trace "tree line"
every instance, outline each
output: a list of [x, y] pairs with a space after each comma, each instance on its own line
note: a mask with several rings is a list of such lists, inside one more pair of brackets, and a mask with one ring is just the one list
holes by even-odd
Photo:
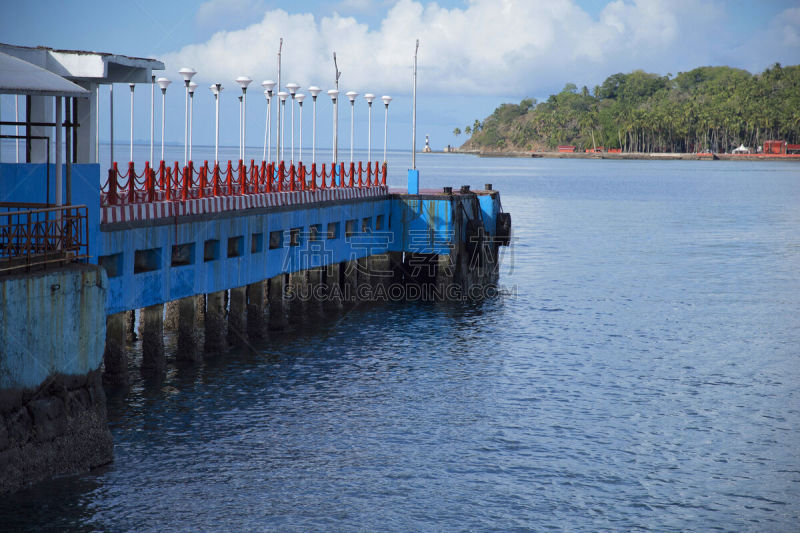
[[[492, 150], [553, 150], [559, 145], [573, 145], [580, 149], [597, 148], [619, 148], [626, 152], [727, 152], [741, 144], [753, 148], [762, 145], [764, 140], [784, 140], [793, 144], [800, 143], [800, 65], [784, 67], [778, 63], [755, 76], [744, 70], [728, 67], [702, 67], [675, 75], [660, 76], [640, 70], [612, 75], [591, 90], [571, 83], [542, 103], [528, 97], [517, 104], [503, 103], [488, 117], [465, 128], [464, 133], [471, 136], [462, 148]], [[453, 134], [460, 135], [460, 127]]]

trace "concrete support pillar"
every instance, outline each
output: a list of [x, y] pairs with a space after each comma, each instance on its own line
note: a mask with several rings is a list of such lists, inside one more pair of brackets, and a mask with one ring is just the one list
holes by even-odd
[[324, 302], [324, 306], [330, 308], [338, 308], [342, 306], [343, 302], [342, 283], [341, 283], [343, 272], [342, 267], [340, 263], [334, 263], [326, 266], [325, 274], [326, 296], [326, 301]]
[[264, 335], [267, 304], [267, 281], [260, 281], [260, 282], [249, 284], [246, 289], [247, 305], [247, 317], [246, 317], [248, 337], [252, 339], [262, 338]]
[[205, 352], [210, 353], [219, 353], [225, 350], [225, 345], [226, 311], [225, 304], [227, 291], [217, 291], [219, 292], [210, 293], [206, 296], [205, 331]]
[[227, 333], [228, 343], [232, 345], [241, 345], [245, 343], [246, 339], [246, 328], [247, 302], [246, 287], [230, 288], [230, 303], [228, 317], [228, 331]]
[[352, 260], [346, 262], [340, 263], [340, 269], [342, 269], [342, 273], [340, 275], [342, 290], [345, 301], [356, 302], [358, 279], [358, 268], [360, 268], [357, 260]]
[[206, 294], [202, 294], [195, 296], [196, 300], [197, 300], [196, 305], [197, 318], [198, 322], [202, 322], [205, 318], [206, 302]]
[[307, 278], [309, 301], [310, 306], [318, 309], [322, 302], [319, 299], [320, 294], [319, 289], [322, 284], [322, 278], [323, 270], [320, 268], [315, 268], [307, 270]]
[[157, 304], [152, 306], [147, 307], [142, 310], [142, 321], [143, 325], [142, 338], [142, 368], [159, 372], [164, 370], [165, 366], [164, 346], [163, 337], [163, 304]]
[[137, 341], [137, 334], [136, 321], [135, 310], [134, 310], [124, 312], [125, 330], [125, 337], [127, 342], [131, 343]]
[[178, 307], [178, 334], [176, 359], [186, 361], [196, 362], [200, 360], [201, 356], [199, 342], [198, 303], [198, 298], [191, 296], [177, 301]]
[[179, 323], [179, 300], [174, 300], [165, 303], [164, 330], [177, 330]]
[[285, 275], [280, 274], [269, 279], [268, 283], [269, 317], [269, 325], [270, 329], [279, 329], [286, 326], [285, 304], [283, 296], [285, 283]]
[[454, 283], [454, 277], [456, 266], [453, 260], [453, 256], [449, 254], [439, 254], [436, 261], [436, 284], [440, 289], [444, 290], [449, 286]]
[[97, 94], [96, 92], [97, 84], [89, 82], [77, 81], [78, 84], [90, 91], [89, 98], [77, 98], [77, 105], [76, 118], [79, 125], [75, 141], [77, 145], [77, 163], [94, 163], [96, 156], [96, 146], [94, 140], [97, 134], [96, 127], [96, 104]]
[[388, 253], [372, 255], [368, 259], [368, 264], [369, 280], [372, 285], [382, 285], [387, 286], [392, 283], [394, 275]]
[[128, 383], [127, 355], [125, 345], [126, 312], [111, 315], [106, 317], [106, 340], [104, 354], [104, 362], [105, 370], [103, 376], [103, 381], [108, 384], [113, 385], [124, 385]]

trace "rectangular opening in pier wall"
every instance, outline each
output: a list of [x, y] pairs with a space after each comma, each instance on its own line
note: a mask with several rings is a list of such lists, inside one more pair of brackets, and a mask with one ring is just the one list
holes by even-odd
[[340, 235], [340, 222], [330, 222], [327, 226], [327, 234], [326, 238], [329, 240], [338, 239]]
[[309, 241], [313, 241], [312, 242], [321, 240], [321, 232], [322, 224], [313, 224], [309, 226]]
[[117, 253], [115, 254], [107, 255], [99, 257], [98, 262], [100, 266], [105, 268], [108, 278], [113, 278], [122, 275], [123, 267], [123, 253]]
[[380, 231], [384, 229], [384, 215], [379, 213], [376, 217], [375, 229], [376, 231]]
[[355, 233], [357, 228], [357, 219], [353, 219], [351, 220], [347, 220], [345, 224], [345, 237], [348, 238], [352, 237]]
[[263, 233], [253, 233], [251, 236], [251, 254], [255, 254], [263, 252]]
[[283, 231], [279, 230], [280, 231], [274, 231], [270, 232], [269, 237], [269, 250], [281, 248], [283, 245]]
[[244, 236], [237, 236], [228, 238], [227, 245], [227, 258], [239, 257], [243, 255], [244, 247]]
[[138, 250], [135, 251], [134, 264], [134, 274], [148, 272], [158, 270], [161, 268], [161, 248], [152, 248], [154, 249]]
[[301, 226], [296, 228], [290, 228], [290, 246], [299, 246], [301, 242], [301, 234], [302, 230]]
[[372, 218], [370, 217], [366, 217], [362, 219], [361, 230], [362, 233], [366, 233], [372, 230]]
[[219, 258], [220, 250], [220, 244], [218, 239], [213, 239], [204, 241], [204, 262], [208, 262], [216, 260]]
[[173, 245], [171, 255], [171, 266], [175, 267], [192, 265], [194, 263], [195, 249], [195, 243], [187, 243], [185, 244]]

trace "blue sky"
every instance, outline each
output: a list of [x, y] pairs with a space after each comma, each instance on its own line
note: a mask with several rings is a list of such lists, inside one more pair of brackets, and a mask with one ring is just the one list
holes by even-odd
[[[177, 70], [184, 65], [196, 68], [200, 85], [195, 101], [195, 142], [213, 144], [213, 99], [206, 86], [219, 80], [226, 85], [222, 101], [222, 142], [237, 144], [238, 113], [234, 78], [244, 74], [258, 81], [276, 77], [277, 38], [284, 36], [283, 80], [329, 88], [333, 85], [331, 53], [336, 50], [342, 74], [340, 89], [394, 95], [390, 111], [390, 147], [410, 148], [412, 62], [414, 39], [420, 38], [418, 138], [430, 133], [434, 148], [462, 142], [451, 131], [485, 117], [499, 104], [528, 97], [543, 98], [570, 82], [591, 87], [612, 74], [638, 68], [662, 74], [675, 73], [703, 65], [730, 65], [757, 72], [776, 62], [796, 65], [800, 60], [800, 9], [796, 2], [777, 0], [626, 0], [606, 1], [484, 0], [427, 2], [423, 0], [362, 0], [277, 2], [265, 0], [174, 0], [84, 1], [78, 2], [29, 0], [7, 3], [0, 18], [0, 43], [108, 52], [163, 60], [167, 66], [166, 77], [178, 82]], [[167, 140], [183, 142], [183, 94], [176, 82], [167, 93]], [[248, 142], [256, 146], [263, 137], [265, 99], [251, 88], [248, 104]], [[136, 93], [135, 138], [145, 140], [149, 127], [149, 90], [142, 86]], [[128, 100], [126, 87], [115, 100], [115, 138], [128, 140]], [[319, 100], [319, 144], [330, 143], [330, 102]], [[366, 146], [366, 105], [357, 108], [357, 146]], [[382, 109], [373, 118], [373, 146], [382, 144]], [[340, 135], [347, 137], [350, 111], [345, 107], [340, 110]], [[310, 106], [306, 106], [306, 134], [310, 133]], [[6, 97], [2, 114], [9, 111]]]

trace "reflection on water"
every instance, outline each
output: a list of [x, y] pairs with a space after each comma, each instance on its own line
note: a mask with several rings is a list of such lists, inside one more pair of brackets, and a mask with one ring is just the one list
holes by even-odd
[[506, 291], [496, 299], [474, 304], [387, 303], [309, 314], [257, 344], [204, 360], [201, 366], [170, 365], [164, 381], [137, 378], [129, 390], [109, 396], [109, 417], [116, 446], [114, 464], [92, 473], [53, 480], [4, 499], [0, 505], [3, 528], [94, 530], [543, 530], [793, 530], [800, 519], [800, 368], [796, 346], [800, 345], [800, 196], [795, 165], [774, 163], [501, 160], [441, 155], [419, 157], [424, 186], [494, 183], [514, 221], [515, 244], [500, 276]]

